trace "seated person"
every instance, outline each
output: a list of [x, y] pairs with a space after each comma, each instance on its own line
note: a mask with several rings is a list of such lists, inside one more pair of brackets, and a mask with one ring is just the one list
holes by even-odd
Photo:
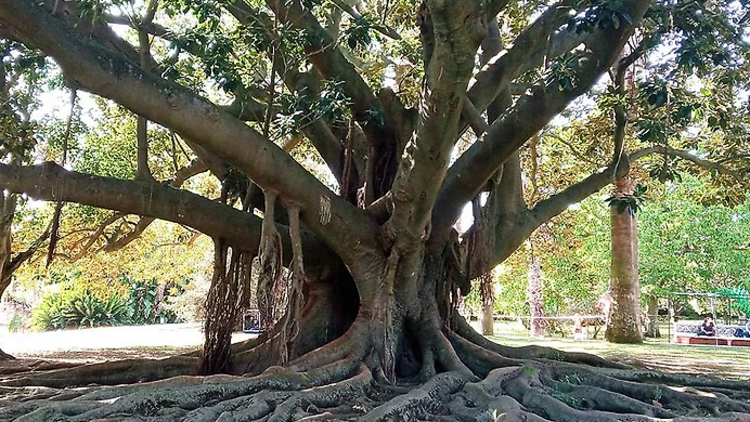
[[740, 327], [735, 329], [733, 333], [733, 336], [739, 338], [750, 338], [750, 320], [746, 323], [745, 327]]
[[716, 336], [716, 329], [713, 321], [711, 317], [705, 317], [703, 323], [699, 328], [697, 335], [700, 336]]

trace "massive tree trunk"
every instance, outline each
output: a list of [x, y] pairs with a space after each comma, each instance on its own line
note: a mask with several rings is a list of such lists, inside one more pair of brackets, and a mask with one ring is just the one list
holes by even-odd
[[[610, 322], [605, 333], [605, 337], [608, 341], [618, 343], [639, 343], [643, 341], [643, 329], [642, 314], [640, 306], [640, 287], [637, 264], [637, 235], [635, 211], [629, 207], [622, 208], [612, 204], [610, 208], [610, 219], [612, 235], [611, 274], [611, 292], [612, 300]], [[615, 179], [615, 191], [613, 196], [620, 199], [634, 194], [634, 182], [629, 176]]]
[[[217, 269], [210, 299], [218, 327], [206, 342], [203, 372], [226, 371], [229, 375], [198, 376], [198, 353], [157, 361], [135, 360], [15, 374], [0, 382], [5, 395], [0, 420], [39, 421], [149, 420], [186, 421], [395, 420], [504, 420], [639, 421], [712, 413], [726, 420], [744, 418], [728, 412], [750, 412], [744, 382], [714, 381], [633, 370], [590, 355], [533, 346], [514, 348], [494, 344], [472, 330], [455, 309], [460, 295], [469, 292], [469, 281], [503, 261], [542, 223], [611, 181], [612, 166], [529, 208], [523, 200], [518, 149], [575, 98], [588, 91], [610, 67], [651, 3], [646, 0], [626, 0], [618, 7], [618, 25], [598, 25], [589, 33], [573, 36], [563, 27], [572, 15], [568, 6], [550, 6], [509, 48], [475, 75], [477, 48], [488, 36], [487, 26], [507, 2], [427, 0], [418, 15], [426, 60], [418, 113], [406, 109], [392, 93], [374, 94], [303, 1], [268, 1], [262, 13], [243, 0], [221, 4], [237, 21], [238, 31], [263, 31], [269, 9], [280, 26], [304, 33], [305, 64], [296, 69], [279, 69], [287, 89], [295, 94], [299, 83], [312, 90], [321, 79], [338, 81], [348, 100], [357, 133], [361, 131], [365, 152], [353, 161], [365, 161], [362, 205], [332, 192], [276, 145], [244, 122], [243, 106], [218, 107], [187, 89], [137, 65], [138, 52], [98, 20], [81, 16], [73, 2], [8, 0], [0, 1], [0, 31], [53, 57], [76, 87], [106, 97], [196, 143], [195, 151], [246, 175], [265, 195], [263, 223], [252, 208], [240, 210], [147, 180], [124, 181], [78, 174], [50, 164], [33, 167], [0, 166], [1, 188], [48, 200], [71, 201], [183, 223], [217, 239]], [[256, 251], [263, 243], [265, 289], [279, 283], [279, 264], [288, 268], [286, 311], [270, 331], [257, 339], [227, 348], [226, 328], [238, 299], [241, 265], [232, 267], [236, 251]], [[528, 70], [545, 65], [550, 54], [561, 54], [583, 43], [587, 47], [573, 50], [577, 86], [562, 90], [556, 80], [543, 79], [510, 106], [510, 82]], [[322, 120], [305, 126], [303, 132], [328, 163], [357, 150], [357, 140], [337, 138], [335, 128]], [[465, 204], [472, 201], [479, 210], [470, 240], [461, 240], [452, 227]], [[481, 138], [451, 165], [454, 146], [468, 128]], [[690, 391], [667, 388], [661, 384], [689, 384]], [[355, 144], [344, 154], [337, 154], [350, 140]], [[489, 123], [481, 117], [488, 107]]]

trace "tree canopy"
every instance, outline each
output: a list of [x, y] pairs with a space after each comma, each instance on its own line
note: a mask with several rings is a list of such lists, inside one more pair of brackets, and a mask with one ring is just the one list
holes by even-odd
[[[591, 356], [530, 346], [518, 349], [491, 343], [473, 331], [455, 309], [473, 279], [508, 258], [540, 225], [629, 172], [643, 171], [663, 180], [678, 178], [680, 171], [711, 172], [729, 201], [741, 198], [746, 176], [747, 72], [746, 3], [725, 1], [571, 0], [515, 3], [502, 0], [350, 1], [341, 0], [111, 1], [4, 0], [0, 5], [0, 35], [12, 41], [2, 65], [9, 68], [28, 55], [48, 58], [37, 63], [60, 68], [65, 86], [102, 97], [102, 130], [75, 138], [75, 100], [63, 134], [63, 155], [57, 164], [29, 156], [24, 164], [5, 158], [0, 167], [0, 184], [6, 192], [57, 202], [49, 234], [54, 252], [64, 202], [112, 210], [98, 221], [129, 229], [105, 237], [116, 244], [136, 237], [156, 218], [181, 224], [212, 237], [215, 250], [203, 354], [158, 362], [123, 371], [123, 364], [71, 369], [66, 375], [40, 374], [8, 383], [50, 385], [133, 382], [197, 373], [263, 374], [245, 381], [138, 391], [105, 407], [88, 396], [69, 406], [42, 406], [32, 414], [93, 420], [122, 414], [196, 420], [226, 418], [288, 420], [319, 416], [328, 407], [333, 417], [384, 420], [401, 413], [424, 419], [431, 413], [489, 419], [492, 409], [503, 409], [510, 419], [617, 420], [623, 412], [635, 420], [691, 414], [747, 412], [748, 404], [733, 398], [699, 396], [639, 383], [644, 374]], [[258, 340], [230, 348], [230, 331], [251, 294], [256, 296], [262, 319], [274, 326]], [[662, 374], [648, 379], [722, 390], [747, 388], [741, 383], [710, 383]], [[203, 171], [220, 180], [220, 189], [192, 190], [182, 184]], [[461, 236], [453, 227], [467, 203], [475, 203], [473, 226]], [[250, 292], [250, 273], [256, 257], [260, 267], [256, 291]], [[131, 143], [113, 142], [111, 131], [132, 132]], [[21, 405], [3, 411], [14, 417], [30, 411]], [[129, 214], [141, 216], [135, 225], [116, 223]], [[74, 138], [83, 146], [72, 169]], [[547, 391], [562, 385], [567, 393], [560, 397]], [[363, 406], [350, 404], [352, 397], [368, 397]], [[24, 120], [18, 107], [9, 115]], [[398, 384], [414, 388], [402, 395]]]

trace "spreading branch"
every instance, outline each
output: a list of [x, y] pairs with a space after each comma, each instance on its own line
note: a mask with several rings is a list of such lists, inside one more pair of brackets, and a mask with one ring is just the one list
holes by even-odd
[[[49, 162], [39, 165], [26, 167], [0, 164], [0, 188], [13, 192], [24, 193], [33, 198], [42, 200], [71, 202], [169, 221], [187, 226], [213, 237], [225, 238], [230, 244], [237, 244], [246, 249], [257, 248], [260, 240], [262, 220], [252, 214], [223, 205], [187, 191], [175, 189], [161, 184], [144, 181], [132, 181], [89, 175], [66, 170], [56, 164]], [[308, 232], [303, 232], [306, 252], [308, 275], [313, 262], [323, 264], [335, 258], [335, 254], [322, 242]], [[277, 230], [281, 233], [285, 251], [291, 247], [287, 226], [277, 224]]]
[[626, 13], [632, 18], [633, 24], [620, 26], [619, 30], [598, 34], [596, 42], [591, 42], [578, 58], [577, 84], [572, 90], [560, 90], [557, 80], [551, 80], [543, 85], [538, 85], [518, 100], [516, 104], [492, 124], [482, 143], [478, 142], [471, 146], [451, 167], [441, 190], [432, 224], [447, 232], [457, 219], [464, 204], [471, 200], [506, 160], [535, 133], [541, 130], [552, 118], [563, 110], [571, 101], [589, 90], [602, 74], [608, 70], [647, 9], [650, 4], [649, 0], [632, 0], [624, 4]]
[[[213, 104], [182, 87], [145, 72], [130, 60], [112, 53], [76, 33], [74, 29], [54, 17], [41, 7], [21, 0], [12, 0], [0, 3], [0, 20], [3, 26], [10, 27], [19, 40], [44, 51], [56, 60], [69, 80], [75, 81], [83, 89], [114, 100], [133, 111], [167, 127], [173, 128], [185, 138], [190, 139], [239, 168], [260, 186], [274, 188], [284, 197], [294, 198], [302, 206], [301, 220], [337, 251], [346, 251], [363, 247], [372, 251], [378, 250], [373, 223], [365, 213], [338, 197], [276, 145], [239, 120], [225, 113]], [[351, 268], [357, 268], [362, 263], [348, 262]]]

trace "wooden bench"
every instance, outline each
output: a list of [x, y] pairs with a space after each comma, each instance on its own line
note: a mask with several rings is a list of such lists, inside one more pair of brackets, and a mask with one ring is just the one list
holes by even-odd
[[735, 337], [734, 334], [738, 328], [744, 330], [744, 326], [736, 325], [716, 325], [716, 336], [698, 336], [697, 334], [703, 321], [683, 321], [676, 324], [675, 329], [674, 342], [680, 344], [716, 345], [727, 346], [750, 346], [750, 338], [744, 337]]

